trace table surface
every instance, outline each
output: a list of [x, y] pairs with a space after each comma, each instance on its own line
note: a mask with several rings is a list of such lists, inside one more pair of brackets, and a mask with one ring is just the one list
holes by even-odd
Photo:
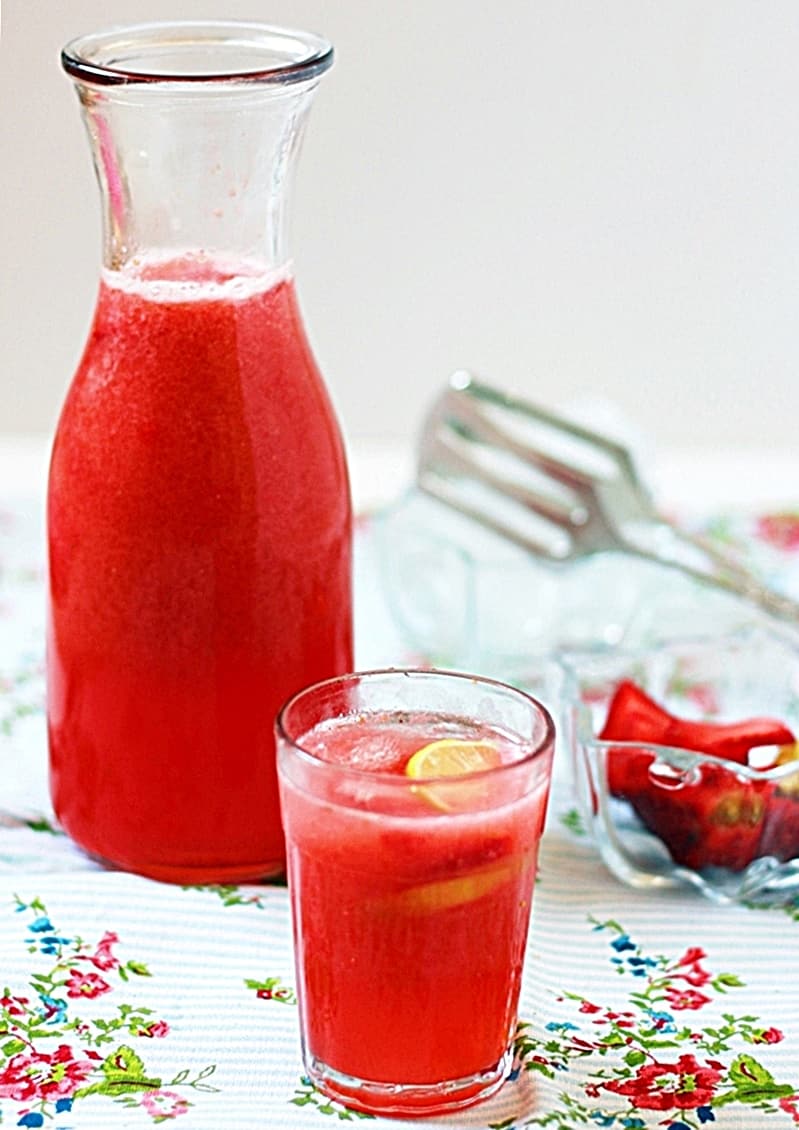
[[[85, 858], [57, 828], [47, 794], [43, 664], [43, 482], [47, 446], [34, 438], [0, 442], [0, 1124], [68, 1130], [145, 1126], [173, 1121], [188, 1128], [315, 1127], [361, 1119], [319, 1095], [303, 1077], [299, 1049], [287, 896], [282, 886], [180, 888], [101, 868]], [[430, 1120], [436, 1125], [508, 1130], [591, 1127], [746, 1130], [799, 1124], [799, 907], [765, 910], [716, 906], [691, 893], [653, 894], [626, 889], [604, 871], [576, 816], [568, 772], [561, 752], [543, 847], [521, 999], [517, 1057], [512, 1078], [491, 1102], [462, 1114]], [[659, 464], [672, 498], [736, 525], [741, 538], [766, 539], [783, 581], [799, 573], [799, 535], [788, 517], [792, 489], [799, 496], [797, 457], [787, 453], [676, 453]], [[380, 604], [367, 519], [357, 531], [356, 623], [358, 664], [403, 661], [403, 645]], [[408, 458], [377, 445], [352, 457], [356, 496], [368, 506], [399, 489], [409, 472]], [[779, 524], [760, 522], [763, 512], [781, 513]]]

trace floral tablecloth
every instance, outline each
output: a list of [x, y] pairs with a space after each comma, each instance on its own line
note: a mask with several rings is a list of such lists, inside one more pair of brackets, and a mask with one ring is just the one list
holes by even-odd
[[[311, 1128], [360, 1120], [397, 1126], [406, 1123], [358, 1116], [320, 1095], [302, 1075], [287, 896], [283, 886], [178, 888], [102, 869], [85, 859], [58, 829], [48, 803], [43, 705], [43, 543], [40, 486], [8, 475], [0, 484], [0, 1125], [72, 1130], [130, 1128], [174, 1122], [187, 1129]], [[580, 827], [561, 754], [561, 762], [541, 857], [512, 1078], [491, 1102], [460, 1115], [430, 1120], [436, 1125], [508, 1130], [587, 1127], [746, 1130], [799, 1125], [799, 907], [763, 910], [713, 905], [690, 893], [650, 894], [626, 890], [605, 872]], [[766, 555], [783, 580], [799, 575], [799, 516], [783, 510], [768, 515], [710, 514], [706, 528]], [[358, 658], [361, 666], [404, 658], [381, 607], [367, 521], [358, 530]]]

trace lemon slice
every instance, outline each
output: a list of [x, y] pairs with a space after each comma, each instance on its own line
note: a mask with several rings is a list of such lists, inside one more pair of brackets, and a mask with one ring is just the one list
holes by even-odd
[[424, 883], [384, 897], [379, 902], [379, 909], [385, 914], [427, 915], [472, 903], [494, 892], [500, 887], [511, 882], [521, 883], [524, 876], [535, 861], [535, 853], [528, 848], [517, 855], [507, 857], [466, 874]]
[[408, 778], [423, 780], [433, 778], [465, 778], [462, 782], [443, 782], [439, 785], [423, 784], [412, 786], [412, 791], [421, 796], [436, 809], [443, 812], [468, 809], [480, 804], [486, 790], [485, 780], [481, 778], [475, 781], [469, 781], [470, 775], [501, 766], [502, 760], [498, 746], [492, 741], [445, 738], [430, 743], [415, 752], [406, 763], [405, 773]]
[[797, 771], [780, 778], [777, 784], [777, 792], [782, 795], [789, 795], [799, 799], [799, 742], [789, 745], [781, 746], [774, 764], [781, 765], [796, 762]]
[[498, 767], [503, 763], [498, 747], [492, 741], [443, 738], [432, 742], [417, 750], [406, 763], [405, 772], [407, 776], [415, 779], [426, 778], [461, 776]]

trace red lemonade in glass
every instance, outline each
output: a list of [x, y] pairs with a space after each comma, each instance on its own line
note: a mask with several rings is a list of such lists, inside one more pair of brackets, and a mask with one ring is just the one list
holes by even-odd
[[[507, 1074], [523, 965], [539, 842], [544, 824], [552, 750], [550, 729], [543, 725], [524, 738], [506, 726], [440, 710], [340, 708], [288, 742], [287, 729], [294, 724], [291, 704], [281, 717], [284, 732], [278, 743], [282, 801], [287, 835], [304, 1058], [311, 1078], [330, 1094], [357, 1108], [390, 1113], [421, 1113], [458, 1109], [492, 1093]], [[413, 769], [423, 750], [466, 751], [466, 761], [445, 778]], [[476, 749], [478, 771], [464, 771]], [[427, 672], [428, 680], [460, 678]]]
[[282, 869], [284, 857], [274, 761], [273, 718], [282, 700], [304, 683], [351, 667], [350, 590], [350, 505], [343, 449], [330, 404], [304, 334], [290, 275], [254, 273], [199, 259], [145, 265], [135, 273], [105, 272], [86, 352], [64, 405], [53, 449], [49, 497], [50, 604], [48, 656], [51, 777], [55, 810], [69, 834], [93, 855], [162, 879], [209, 881], [255, 879]]

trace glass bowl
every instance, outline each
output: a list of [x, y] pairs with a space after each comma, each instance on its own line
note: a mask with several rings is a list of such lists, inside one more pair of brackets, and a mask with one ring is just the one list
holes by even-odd
[[393, 504], [375, 515], [372, 530], [376, 569], [386, 609], [402, 643], [417, 662], [422, 659], [434, 666], [473, 670], [525, 686], [541, 658], [589, 648], [646, 647], [692, 635], [725, 635], [753, 621], [752, 609], [729, 593], [704, 586], [678, 571], [623, 553], [603, 552], [572, 562], [552, 562], [537, 558], [473, 520], [413, 487]]
[[[613, 874], [630, 886], [647, 889], [693, 887], [715, 901], [765, 905], [790, 904], [799, 899], [799, 759], [771, 766], [777, 752], [773, 745], [752, 752], [746, 765], [692, 750], [644, 743], [599, 740], [618, 683], [630, 679], [661, 706], [679, 718], [713, 722], [729, 722], [766, 717], [781, 721], [799, 738], [799, 651], [787, 637], [756, 627], [725, 637], [667, 644], [643, 650], [574, 653], [564, 656], [562, 729], [571, 750], [578, 804], [604, 862]], [[609, 786], [609, 766], [637, 767], [626, 791], [613, 776], [614, 793]]]

